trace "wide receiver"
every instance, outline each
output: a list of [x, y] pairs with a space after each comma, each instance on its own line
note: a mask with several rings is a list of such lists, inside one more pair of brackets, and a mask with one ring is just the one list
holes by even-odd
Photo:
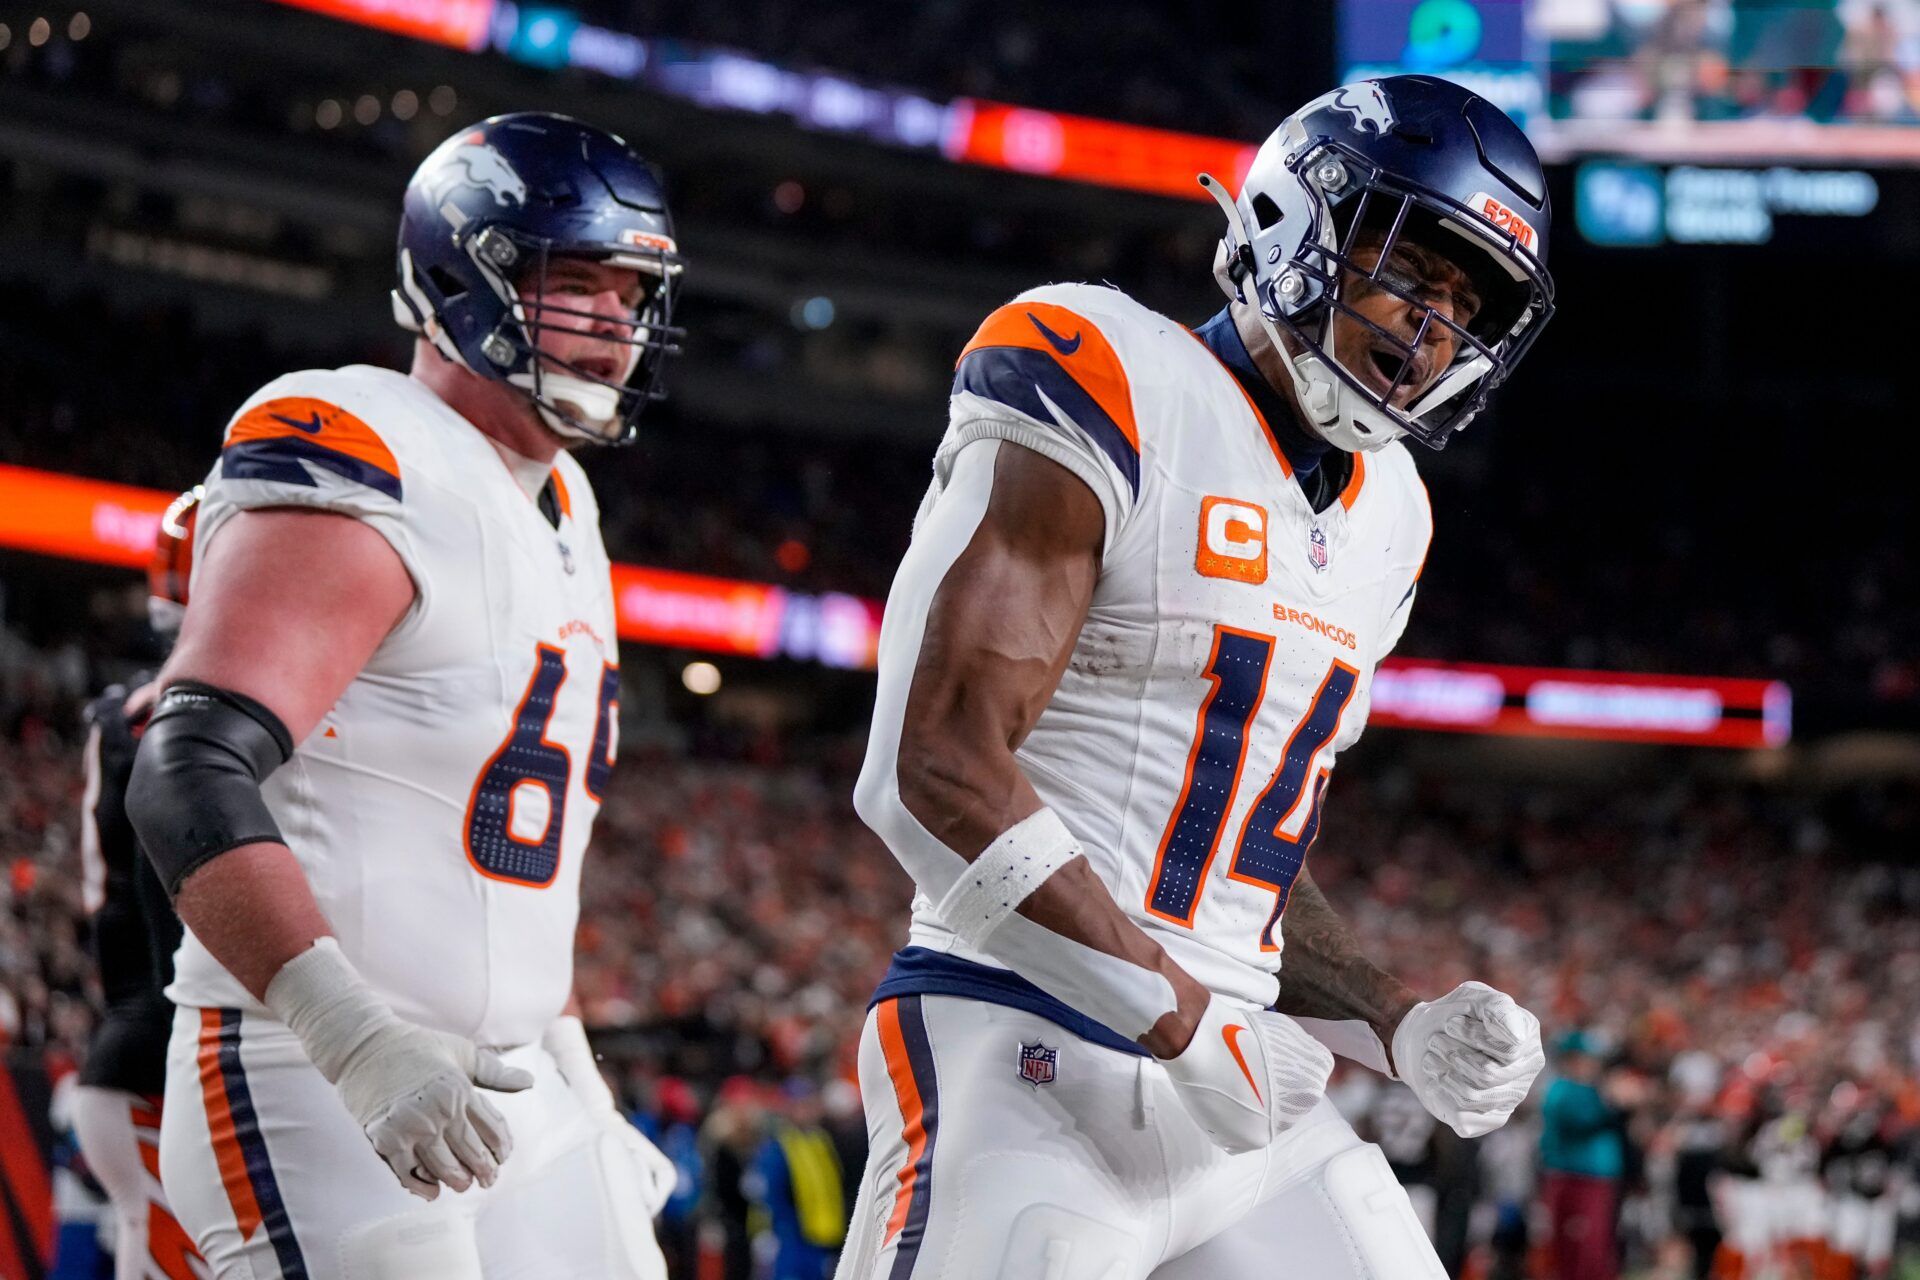
[[1215, 272], [1229, 305], [1195, 334], [1107, 287], [1055, 285], [1028, 292], [989, 316], [957, 363], [949, 429], [885, 614], [874, 727], [855, 802], [917, 882], [910, 941], [877, 991], [859, 1053], [872, 1148], [840, 1280], [995, 1276], [1079, 1280], [1256, 1275], [1397, 1280], [1445, 1275], [1378, 1149], [1361, 1142], [1323, 1097], [1334, 1050], [1404, 1079], [1431, 1112], [1466, 1136], [1504, 1124], [1542, 1066], [1537, 1021], [1504, 995], [1472, 982], [1429, 1002], [1368, 963], [1304, 871], [1336, 755], [1361, 733], [1374, 669], [1402, 634], [1428, 547], [1432, 514], [1401, 435], [1438, 447], [1480, 409], [1550, 316], [1545, 180], [1525, 136], [1491, 104], [1435, 78], [1397, 77], [1338, 88], [1291, 116], [1258, 151], [1236, 201], [1203, 177], [1228, 217]]
[[395, 318], [418, 335], [410, 375], [368, 366], [290, 374], [260, 389], [230, 423], [199, 514], [192, 603], [137, 758], [128, 800], [136, 828], [188, 930], [178, 958], [160, 1165], [169, 1197], [217, 1276], [255, 1279], [658, 1277], [664, 1270], [648, 1221], [673, 1185], [673, 1167], [620, 1117], [569, 1005], [581, 861], [614, 755], [618, 682], [610, 575], [591, 487], [567, 448], [629, 439], [677, 333], [669, 324], [681, 265], [657, 177], [619, 137], [559, 116], [519, 113], [488, 120], [447, 140], [420, 166], [406, 190], [399, 240]]
[[[165, 995], [182, 929], [150, 862], [142, 853], [127, 816], [126, 793], [138, 743], [158, 690], [152, 681], [136, 678], [131, 687], [115, 684], [88, 705], [80, 841], [94, 953], [106, 1007], [88, 1047], [73, 1105], [74, 1133], [89, 1168], [108, 1195], [114, 1220], [115, 1280], [192, 1280], [203, 1273], [192, 1244], [167, 1204], [157, 1170], [167, 1049], [174, 1009]], [[201, 492], [196, 486], [170, 502], [160, 521], [148, 570], [150, 627], [167, 644], [177, 635], [188, 594], [193, 532]]]

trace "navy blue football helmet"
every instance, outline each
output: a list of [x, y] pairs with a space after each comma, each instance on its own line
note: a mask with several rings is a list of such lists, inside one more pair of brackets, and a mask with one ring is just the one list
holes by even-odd
[[[1550, 209], [1543, 170], [1526, 135], [1499, 108], [1459, 86], [1430, 76], [1406, 75], [1350, 83], [1320, 97], [1289, 117], [1257, 152], [1236, 201], [1208, 174], [1200, 179], [1229, 218], [1216, 275], [1232, 302], [1255, 307], [1275, 347], [1285, 354], [1300, 405], [1316, 430], [1335, 446], [1352, 452], [1378, 448], [1405, 434], [1437, 449], [1484, 407], [1492, 390], [1507, 378], [1552, 315], [1554, 290], [1546, 265]], [[1402, 236], [1446, 256], [1469, 275], [1482, 302], [1464, 324], [1424, 303], [1388, 262]], [[1349, 304], [1359, 286], [1388, 293], [1417, 309], [1418, 329], [1410, 341], [1373, 323]], [[1393, 401], [1416, 376], [1421, 348], [1435, 324], [1453, 331], [1454, 361], [1413, 401], [1401, 407]], [[1334, 351], [1335, 314], [1357, 320], [1370, 334], [1364, 351]], [[1365, 266], [1353, 257], [1360, 243], [1380, 246], [1377, 262]]]
[[[629, 442], [646, 403], [661, 397], [660, 372], [684, 333], [671, 324], [682, 265], [661, 183], [651, 167], [618, 136], [566, 117], [548, 113], [516, 113], [490, 118], [445, 140], [417, 169], [406, 190], [399, 234], [394, 316], [404, 328], [426, 336], [441, 354], [475, 373], [525, 390], [548, 426], [561, 435], [603, 443]], [[619, 335], [605, 338], [623, 355], [620, 376], [608, 377], [537, 353], [543, 329], [581, 330], [599, 318], [589, 311], [542, 301], [549, 261], [561, 255], [584, 256], [636, 271], [647, 284], [644, 299]]]

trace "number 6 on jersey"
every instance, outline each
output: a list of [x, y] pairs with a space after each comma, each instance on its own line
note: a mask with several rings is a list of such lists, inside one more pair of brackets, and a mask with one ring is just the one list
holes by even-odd
[[[546, 737], [559, 692], [568, 675], [564, 653], [559, 648], [538, 645], [538, 663], [518, 707], [508, 735], [481, 772], [469, 802], [465, 838], [467, 853], [475, 868], [489, 878], [543, 889], [557, 877], [573, 752]], [[613, 719], [618, 690], [617, 668], [607, 663], [601, 674], [595, 729], [583, 781], [590, 796], [600, 798], [613, 752]]]

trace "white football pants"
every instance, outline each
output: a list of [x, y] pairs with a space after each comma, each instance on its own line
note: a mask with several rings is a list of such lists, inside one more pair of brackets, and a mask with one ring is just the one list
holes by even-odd
[[924, 994], [883, 1001], [869, 1014], [858, 1055], [871, 1147], [837, 1280], [1210, 1280], [1252, 1275], [1288, 1280], [1446, 1280], [1443, 1270], [1378, 1148], [1362, 1142], [1326, 1100], [1267, 1150], [1232, 1157], [1216, 1148], [1185, 1112], [1158, 1062], [1090, 1044], [1035, 1014], [969, 999]]
[[600, 1167], [599, 1128], [570, 1090], [548, 1053], [536, 1044], [506, 1051], [503, 1060], [535, 1075], [532, 1089], [489, 1095], [510, 1126], [514, 1146], [494, 1185], [424, 1201], [405, 1191], [377, 1155], [333, 1088], [310, 1063], [294, 1035], [276, 1020], [231, 1009], [177, 1009], [169, 1053], [160, 1164], [169, 1199], [219, 1280], [664, 1280], [665, 1270], [644, 1205], [611, 1203]]

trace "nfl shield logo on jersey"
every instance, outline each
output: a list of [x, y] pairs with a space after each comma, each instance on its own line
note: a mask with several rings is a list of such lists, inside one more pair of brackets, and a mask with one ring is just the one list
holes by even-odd
[[1320, 527], [1314, 525], [1309, 534], [1308, 558], [1315, 571], [1325, 570], [1329, 562], [1329, 550], [1328, 541], [1324, 532]]
[[1058, 1050], [1037, 1042], [1020, 1045], [1019, 1070], [1021, 1078], [1034, 1088], [1053, 1083], [1057, 1072]]

